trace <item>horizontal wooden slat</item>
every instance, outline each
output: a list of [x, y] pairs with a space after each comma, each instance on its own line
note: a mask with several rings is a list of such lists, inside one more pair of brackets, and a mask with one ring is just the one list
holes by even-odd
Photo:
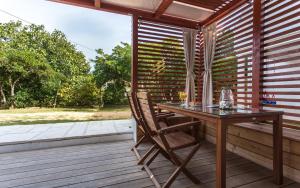
[[[186, 69], [183, 45], [183, 35], [182, 28], [180, 28], [162, 24], [153, 23], [149, 21], [143, 21], [142, 18], [138, 20], [140, 23], [138, 31], [138, 66], [137, 70], [138, 80], [137, 87], [139, 91], [147, 91], [154, 94], [156, 102], [166, 101], [170, 100], [166, 94], [169, 93], [173, 96], [178, 96], [178, 91], [184, 91], [185, 87]], [[203, 35], [198, 35], [196, 42], [195, 66], [194, 71], [196, 76], [195, 80], [197, 93], [196, 96], [201, 98], [202, 90], [200, 84], [202, 84], [202, 78], [199, 78], [203, 70]], [[178, 97], [173, 97], [173, 101], [178, 101]]]
[[213, 66], [212, 67], [213, 78], [214, 88], [214, 99], [217, 103], [219, 98], [221, 87], [226, 86], [230, 86], [233, 92], [236, 104], [245, 105], [251, 105], [251, 98], [238, 95], [245, 94], [251, 94], [251, 90], [252, 68], [252, 48], [253, 40], [252, 27], [253, 29], [252, 20], [253, 17], [252, 12], [252, 4], [243, 5], [236, 10], [232, 12], [226, 17], [220, 20], [217, 24], [217, 32], [216, 49]]
[[138, 42], [141, 43], [145, 43], [149, 45], [160, 46], [174, 47], [175, 46], [181, 48], [183, 47], [183, 44], [171, 42], [165, 41], [161, 42], [153, 41], [142, 39], [138, 39]]
[[263, 59], [261, 87], [262, 101], [275, 101], [278, 103], [274, 105], [267, 104], [263, 104], [263, 108], [272, 109], [284, 110], [284, 123], [291, 127], [292, 126], [300, 124], [300, 97], [300, 84], [296, 83], [300, 81], [299, 73], [300, 75], [300, 63], [298, 62], [300, 58], [299, 54], [300, 50], [299, 30], [300, 18], [300, 5], [298, 0], [283, 0], [271, 2], [268, 6], [263, 8], [264, 12], [263, 27], [264, 32], [262, 33], [263, 49]]
[[182, 30], [182, 29], [174, 27], [172, 27], [165, 25], [154, 23], [152, 23], [143, 21], [139, 23], [141, 24], [140, 25], [144, 26], [148, 26], [160, 28], [171, 30], [181, 32]]
[[176, 52], [180, 52], [179, 53], [183, 52], [183, 49], [173, 48], [168, 47], [164, 46], [158, 46], [142, 43], [137, 44], [139, 45], [139, 48], [137, 49], [143, 49], [147, 48], [154, 49], [169, 50]]

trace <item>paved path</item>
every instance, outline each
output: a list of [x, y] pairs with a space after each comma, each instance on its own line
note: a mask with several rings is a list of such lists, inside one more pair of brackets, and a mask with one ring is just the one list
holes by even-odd
[[7, 143], [25, 141], [34, 141], [39, 140], [50, 139], [69, 138], [83, 136], [89, 136], [106, 134], [123, 133], [133, 132], [132, 128], [133, 124], [132, 120], [128, 119], [124, 120], [112, 120], [96, 121], [76, 122], [64, 123], [46, 124], [26, 125], [4, 126], [0, 127], [0, 144]]

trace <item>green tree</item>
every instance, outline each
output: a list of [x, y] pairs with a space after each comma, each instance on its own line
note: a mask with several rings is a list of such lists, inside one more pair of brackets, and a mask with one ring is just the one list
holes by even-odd
[[47, 64], [44, 57], [34, 51], [30, 50], [24, 50], [8, 49], [7, 48], [5, 57], [2, 60], [0, 66], [0, 71], [3, 78], [6, 78], [10, 89], [10, 107], [13, 108], [15, 107], [15, 89], [18, 84], [23, 80], [31, 76], [36, 75], [39, 77], [47, 76], [50, 71], [51, 71], [51, 67]]
[[97, 54], [98, 54], [94, 60], [92, 60], [95, 64], [95, 68], [93, 72], [97, 85], [100, 90], [101, 94], [100, 106], [103, 106], [105, 104], [120, 104], [125, 103], [126, 99], [124, 92], [126, 91], [126, 87], [130, 87], [130, 76], [131, 48], [129, 44], [125, 43], [121, 43], [121, 45], [117, 45], [112, 51], [112, 54], [109, 55], [104, 53], [101, 49], [96, 50]]
[[56, 30], [51, 33], [47, 32], [43, 25], [28, 25], [24, 26], [19, 22], [0, 23], [0, 61], [1, 65], [0, 70], [0, 95], [2, 103], [6, 103], [8, 94], [10, 95], [9, 100], [12, 101], [13, 106], [15, 102], [15, 89], [22, 89], [22, 95], [25, 96], [24, 92], [27, 92], [31, 101], [38, 101], [39, 105], [47, 105], [56, 106], [57, 97], [60, 89], [64, 86], [70, 84], [71, 80], [75, 77], [81, 76], [89, 74], [90, 68], [89, 64], [86, 60], [82, 52], [78, 51], [75, 46], [70, 42], [62, 32]]

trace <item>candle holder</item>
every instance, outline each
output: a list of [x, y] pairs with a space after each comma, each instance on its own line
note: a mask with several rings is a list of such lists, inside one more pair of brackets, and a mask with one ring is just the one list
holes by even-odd
[[234, 100], [233, 97], [233, 93], [230, 87], [222, 87], [220, 95], [219, 106], [220, 109], [232, 109], [233, 107]]

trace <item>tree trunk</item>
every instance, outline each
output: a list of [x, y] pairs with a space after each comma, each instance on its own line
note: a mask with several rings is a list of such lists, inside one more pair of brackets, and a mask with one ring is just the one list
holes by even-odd
[[15, 104], [15, 87], [17, 83], [19, 80], [20, 79], [16, 79], [14, 82], [10, 76], [9, 80], [9, 83], [11, 91], [10, 94], [11, 100], [10, 109], [14, 109], [16, 105]]
[[57, 91], [54, 99], [53, 108], [56, 108], [57, 104], [58, 93], [58, 89]]
[[99, 95], [100, 93], [99, 107], [100, 109], [104, 107], [104, 105], [103, 96], [104, 92], [102, 92], [102, 87], [100, 87], [100, 88], [99, 92], [100, 90]]
[[3, 85], [1, 81], [0, 83], [0, 92], [2, 100], [1, 101], [4, 105], [5, 107], [7, 103], [5, 92], [4, 94], [4, 92]]
[[15, 84], [10, 84], [11, 89], [11, 93], [10, 94], [11, 100], [10, 109], [14, 109], [15, 107]]

